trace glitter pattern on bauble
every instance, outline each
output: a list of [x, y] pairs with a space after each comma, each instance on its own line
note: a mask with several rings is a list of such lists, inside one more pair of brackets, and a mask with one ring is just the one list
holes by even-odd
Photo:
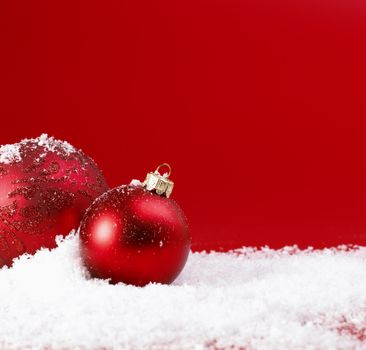
[[95, 198], [106, 191], [108, 187], [101, 172], [92, 159], [66, 142], [56, 140], [44, 134], [34, 139], [26, 139], [16, 144], [0, 146], [0, 267], [4, 265], [11, 265], [13, 259], [24, 253], [32, 254], [42, 247], [51, 248], [55, 247], [55, 235], [67, 235], [73, 228], [77, 228], [85, 211]]
[[148, 191], [136, 183], [133, 185], [123, 186], [110, 190], [98, 198], [87, 211], [82, 221], [80, 229], [80, 248], [83, 261], [92, 277], [108, 279], [113, 283], [122, 282], [139, 286], [145, 285], [151, 282], [160, 283], [171, 283], [179, 274], [185, 265], [190, 249], [191, 238], [186, 218], [182, 210], [175, 201]]

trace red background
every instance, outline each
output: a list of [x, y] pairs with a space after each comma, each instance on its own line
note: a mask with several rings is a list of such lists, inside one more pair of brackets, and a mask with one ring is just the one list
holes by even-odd
[[95, 1], [91, 0], [34, 1], [0, 0], [0, 143], [10, 143], [45, 132], [72, 143], [93, 157], [103, 170], [111, 186], [129, 182], [131, 178], [143, 179], [146, 172], [165, 160], [171, 163], [176, 187], [173, 196], [185, 210], [192, 228], [194, 248], [231, 248], [243, 245], [269, 245], [275, 247], [296, 243], [302, 246], [366, 242], [366, 138], [365, 134], [366, 36], [366, 2], [361, 0], [150, 0]]

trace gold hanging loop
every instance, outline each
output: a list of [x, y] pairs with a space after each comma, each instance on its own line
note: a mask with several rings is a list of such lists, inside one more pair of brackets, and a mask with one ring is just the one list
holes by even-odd
[[[167, 177], [169, 177], [171, 174], [171, 170], [172, 172], [171, 166], [167, 163], [163, 163], [161, 164], [156, 168], [155, 172], [159, 173], [160, 174], [161, 174], [159, 170], [164, 167], [168, 168], [168, 172], [166, 176]], [[164, 176], [166, 173], [163, 174], [163, 175]]]

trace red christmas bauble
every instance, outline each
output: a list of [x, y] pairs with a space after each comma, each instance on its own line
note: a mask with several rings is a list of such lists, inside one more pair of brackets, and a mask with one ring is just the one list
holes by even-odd
[[51, 248], [55, 246], [55, 235], [67, 235], [73, 228], [77, 228], [85, 211], [95, 198], [109, 189], [101, 172], [93, 161], [80, 150], [76, 150], [68, 143], [56, 140], [44, 134], [37, 138], [24, 140], [19, 143], [0, 147], [0, 266], [11, 265], [13, 258], [25, 253], [33, 253], [42, 247]]
[[81, 253], [84, 262], [92, 277], [108, 279], [113, 283], [122, 282], [142, 286], [150, 282], [163, 283], [171, 283], [178, 275], [185, 265], [190, 249], [190, 233], [184, 213], [175, 201], [149, 191], [139, 186], [128, 185], [113, 189], [100, 196], [87, 211], [82, 221], [80, 229]]

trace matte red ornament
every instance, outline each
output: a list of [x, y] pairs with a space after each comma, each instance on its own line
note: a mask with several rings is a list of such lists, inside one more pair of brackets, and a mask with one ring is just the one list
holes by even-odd
[[166, 174], [162, 176], [156, 172], [147, 175], [155, 178], [156, 184], [151, 177], [149, 183], [121, 186], [113, 189], [100, 196], [87, 211], [82, 221], [80, 233], [81, 256], [92, 277], [108, 279], [113, 283], [121, 282], [142, 286], [150, 282], [163, 283], [171, 283], [179, 274], [185, 265], [190, 249], [191, 238], [186, 218], [183, 212], [176, 202], [166, 197], [170, 195], [173, 184]]
[[33, 253], [42, 247], [51, 248], [55, 247], [55, 235], [67, 235], [72, 229], [77, 228], [84, 213], [96, 197], [106, 191], [108, 187], [101, 172], [92, 159], [85, 155], [81, 150], [77, 150], [68, 143], [56, 140], [44, 134], [37, 138], [24, 140], [19, 143], [0, 147], [0, 267], [4, 265], [11, 265], [13, 259], [24, 253]]

